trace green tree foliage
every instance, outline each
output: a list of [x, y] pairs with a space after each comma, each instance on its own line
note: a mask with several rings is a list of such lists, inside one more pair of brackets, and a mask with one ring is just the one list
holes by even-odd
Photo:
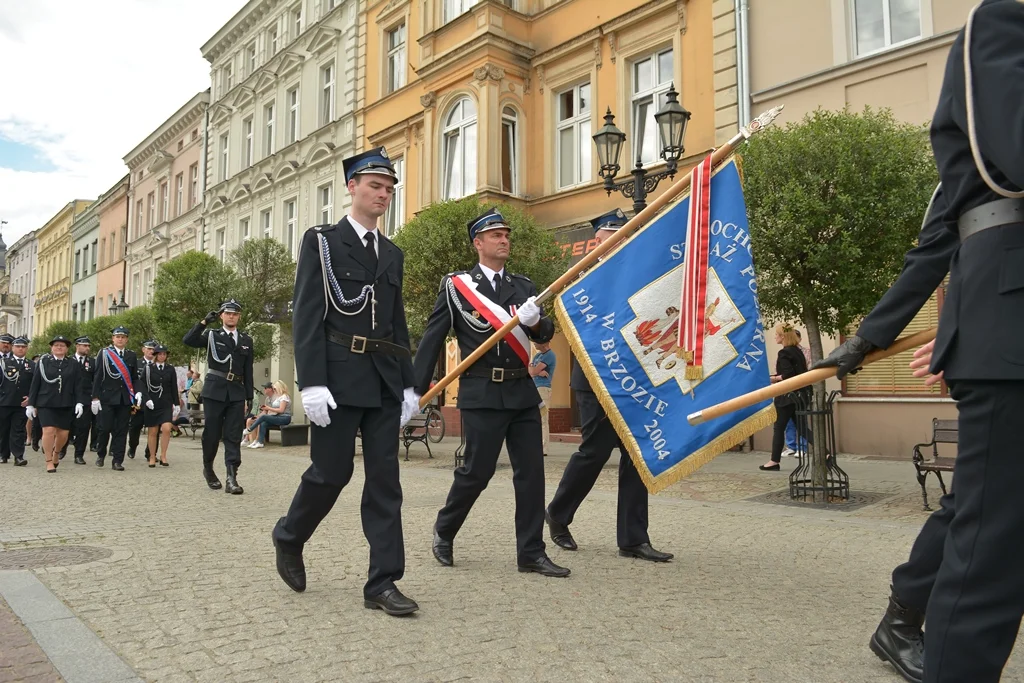
[[[155, 338], [164, 343], [159, 337], [153, 309], [148, 306], [139, 306], [128, 310], [121, 314], [114, 316], [102, 316], [78, 324], [79, 335], [89, 336], [91, 343], [91, 354], [96, 355], [100, 349], [111, 344], [111, 330], [118, 326], [125, 326], [129, 331], [129, 339], [127, 347], [139, 354], [141, 345], [144, 341]], [[173, 363], [184, 364], [184, 359], [172, 359]]]
[[[198, 354], [197, 350], [183, 344], [182, 339], [188, 330], [210, 311], [215, 309], [224, 298], [237, 297], [238, 279], [234, 271], [214, 257], [202, 252], [192, 251], [183, 254], [161, 265], [154, 282], [154, 291], [152, 307], [159, 338], [168, 348], [174, 363], [183, 365]], [[131, 330], [133, 339], [136, 331]]]
[[[426, 208], [404, 226], [393, 240], [405, 253], [403, 293], [410, 333], [415, 343], [423, 334], [426, 321], [433, 309], [441, 280], [447, 273], [471, 269], [477, 262], [477, 255], [468, 236], [467, 223], [482, 214], [491, 206], [474, 197], [436, 203]], [[570, 258], [563, 254], [552, 233], [539, 224], [530, 214], [514, 206], [503, 204], [496, 206], [512, 227], [510, 258], [506, 266], [509, 271], [529, 276], [540, 292], [567, 270]]]
[[30, 359], [32, 356], [49, 353], [50, 348], [50, 340], [56, 336], [62, 335], [71, 341], [70, 352], [74, 351], [73, 341], [79, 335], [77, 322], [67, 320], [52, 322], [41, 334], [30, 340], [29, 348], [27, 354]]
[[291, 338], [291, 320], [290, 305], [293, 293], [295, 274], [295, 263], [284, 244], [270, 238], [248, 240], [230, 253], [229, 258], [237, 276], [236, 293], [235, 298], [243, 305], [243, 327], [253, 337], [255, 359], [264, 359], [276, 353], [274, 332], [277, 325], [283, 326], [282, 337]]

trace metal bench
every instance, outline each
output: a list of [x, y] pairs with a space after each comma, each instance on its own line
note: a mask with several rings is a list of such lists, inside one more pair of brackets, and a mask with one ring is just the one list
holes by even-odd
[[269, 431], [279, 431], [281, 434], [281, 446], [303, 445], [307, 445], [309, 441], [309, 429], [310, 425], [307, 423], [290, 423], [286, 425], [270, 425], [267, 437], [268, 444], [270, 440]]
[[430, 414], [430, 410], [419, 413], [411, 418], [409, 422], [402, 428], [401, 438], [405, 449], [405, 461], [409, 461], [409, 449], [411, 444], [415, 442], [423, 443], [427, 447], [429, 459], [433, 457], [430, 447], [430, 434], [428, 428]]
[[[958, 441], [958, 420], [945, 420], [936, 418], [932, 420], [933, 436], [930, 442], [915, 445], [913, 449], [913, 462], [917, 472], [917, 479], [922, 489], [923, 507], [924, 511], [932, 511], [927, 499], [926, 482], [927, 476], [930, 472], [934, 472], [938, 480], [943, 494], [948, 493], [941, 472], [954, 472], [955, 456], [939, 456], [938, 444], [951, 444], [956, 445]], [[930, 447], [932, 452], [930, 459], [926, 459], [923, 450]]]

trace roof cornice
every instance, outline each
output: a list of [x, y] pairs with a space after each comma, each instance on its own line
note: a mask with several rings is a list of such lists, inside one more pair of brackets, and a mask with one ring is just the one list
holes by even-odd
[[131, 171], [143, 164], [156, 150], [161, 148], [186, 129], [190, 125], [198, 120], [209, 104], [210, 90], [208, 89], [197, 94], [165, 121], [142, 142], [122, 159]]

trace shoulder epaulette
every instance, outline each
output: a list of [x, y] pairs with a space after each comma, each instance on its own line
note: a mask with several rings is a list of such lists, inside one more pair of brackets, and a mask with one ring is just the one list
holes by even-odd
[[513, 273], [509, 273], [510, 277], [516, 278], [527, 281], [532, 283], [532, 281], [528, 276], [521, 274]]
[[328, 231], [335, 228], [337, 224], [324, 224], [322, 225], [317, 225], [309, 229], [319, 232], [323, 232]]

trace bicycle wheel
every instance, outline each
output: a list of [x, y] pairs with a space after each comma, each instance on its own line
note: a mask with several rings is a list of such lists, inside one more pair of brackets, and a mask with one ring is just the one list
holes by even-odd
[[443, 438], [445, 431], [445, 422], [442, 414], [437, 408], [430, 408], [427, 413], [427, 431], [429, 440], [433, 443], [439, 443]]

